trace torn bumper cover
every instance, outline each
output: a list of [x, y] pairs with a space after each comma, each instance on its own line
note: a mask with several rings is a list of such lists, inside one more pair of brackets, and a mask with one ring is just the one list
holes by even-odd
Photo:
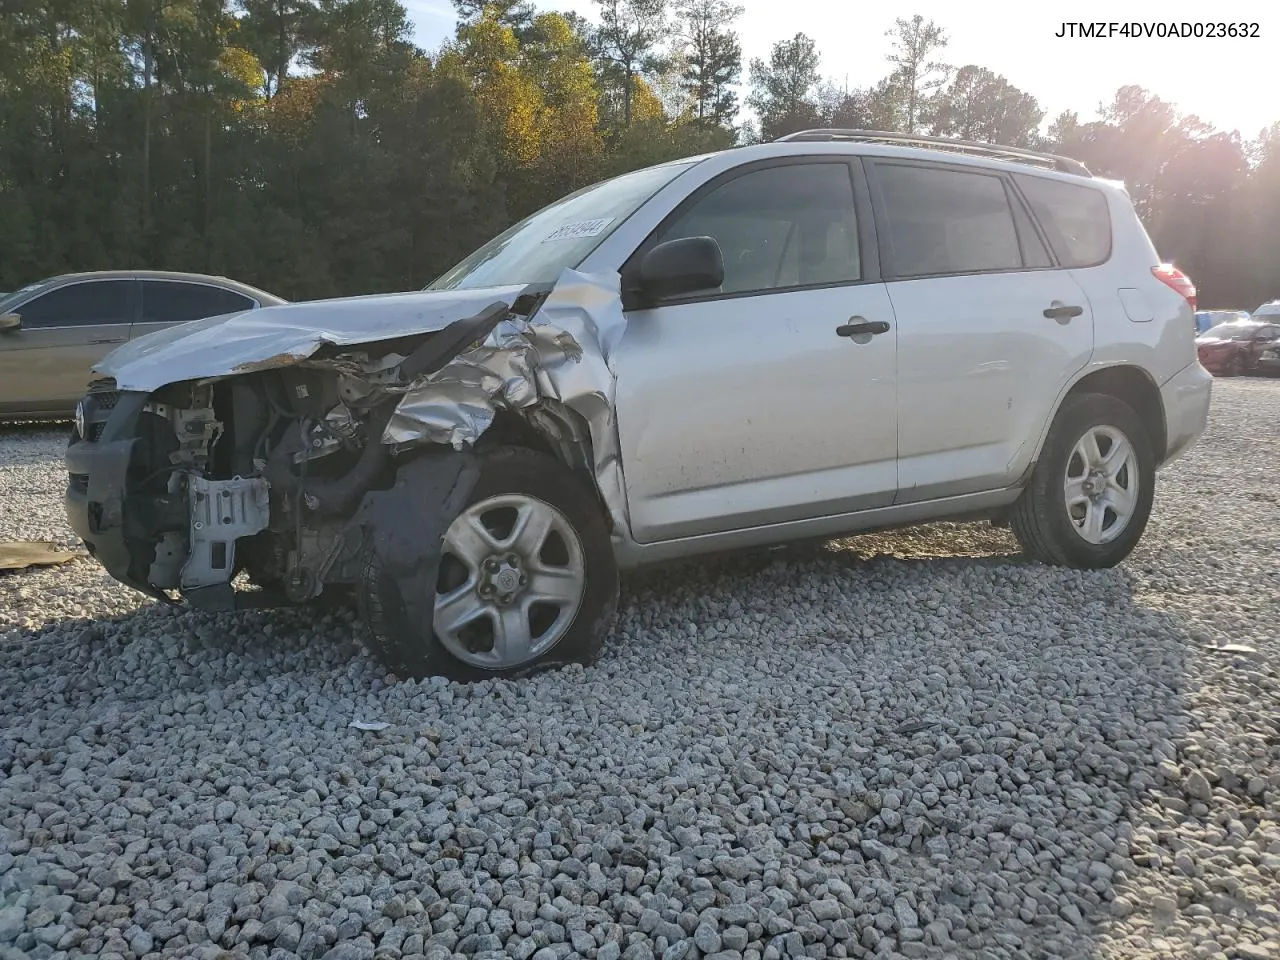
[[[429, 601], [440, 542], [449, 523], [463, 507], [476, 475], [475, 461], [468, 451], [506, 409], [537, 420], [536, 407], [556, 405], [578, 416], [572, 442], [584, 446], [579, 461], [589, 466], [617, 538], [627, 527], [614, 413], [613, 354], [625, 330], [617, 275], [591, 276], [568, 270], [550, 287], [437, 292], [293, 304], [187, 324], [139, 339], [105, 358], [96, 371], [113, 379], [118, 403], [94, 442], [73, 442], [68, 451], [67, 511], [74, 529], [114, 577], [151, 595], [168, 599], [148, 572], [153, 558], [160, 564], [160, 547], [139, 550], [139, 514], [194, 509], [199, 483], [184, 485], [183, 502], [130, 507], [129, 482], [138, 412], [155, 391], [174, 383], [206, 384], [233, 377], [291, 367], [331, 371], [355, 396], [372, 391], [382, 397], [365, 448], [371, 462], [421, 447], [425, 455], [401, 462], [391, 490], [343, 490], [342, 541], [356, 536], [379, 552], [384, 568], [400, 582], [403, 597]], [[191, 602], [225, 609], [230, 599], [230, 563], [213, 602], [202, 602], [196, 595], [212, 592], [206, 583], [182, 591]], [[433, 333], [417, 350], [399, 346], [404, 339]], [[532, 295], [537, 306], [526, 316], [512, 308]], [[195, 548], [196, 513], [192, 511], [186, 549]], [[409, 611], [425, 620], [431, 622], [428, 609]], [[270, 468], [258, 473], [276, 487]], [[312, 511], [323, 500], [310, 498]]]

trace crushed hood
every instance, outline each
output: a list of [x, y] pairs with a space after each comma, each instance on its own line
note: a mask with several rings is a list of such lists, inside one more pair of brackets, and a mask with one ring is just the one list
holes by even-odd
[[[615, 537], [626, 528], [626, 508], [614, 412], [615, 387], [614, 356], [626, 328], [617, 273], [594, 275], [565, 269], [530, 317], [508, 313], [480, 341], [465, 345], [439, 368], [395, 389], [399, 396], [380, 439], [395, 449], [427, 442], [465, 450], [486, 431], [500, 409], [529, 409], [541, 403], [555, 403], [580, 415], [590, 434], [591, 464], [598, 490], [610, 514]], [[436, 291], [289, 304], [197, 321], [146, 336], [112, 353], [94, 368], [115, 379], [119, 389], [150, 392], [169, 383], [233, 375], [306, 361], [324, 345], [355, 346], [442, 330], [456, 321], [475, 317], [496, 303], [509, 308], [529, 287], [523, 285], [459, 291]], [[313, 362], [340, 368], [339, 359]]]
[[522, 285], [468, 290], [430, 291], [357, 297], [285, 304], [203, 319], [160, 330], [133, 340], [109, 354], [94, 367], [95, 372], [115, 379], [118, 389], [150, 392], [169, 383], [222, 376], [278, 364], [283, 366], [309, 357], [323, 345], [347, 346], [437, 331], [496, 302], [511, 303], [526, 288]]

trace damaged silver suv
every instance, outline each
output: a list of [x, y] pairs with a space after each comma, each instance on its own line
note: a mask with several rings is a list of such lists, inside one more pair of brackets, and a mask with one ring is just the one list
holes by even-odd
[[1031, 557], [1083, 569], [1115, 565], [1133, 549], [1148, 522], [1157, 467], [1183, 452], [1204, 429], [1211, 388], [1193, 345], [1194, 286], [1158, 257], [1121, 185], [1095, 179], [1069, 159], [977, 144], [856, 131], [808, 131], [777, 142], [654, 166], [581, 190], [514, 225], [420, 292], [285, 305], [203, 320], [141, 338], [107, 357], [81, 405], [68, 452], [67, 513], [88, 548], [115, 578], [160, 599], [209, 610], [314, 599], [328, 588], [355, 588], [378, 655], [400, 675], [508, 676], [597, 654], [616, 608], [619, 568], [713, 551], [944, 519], [983, 518], [1010, 525]]

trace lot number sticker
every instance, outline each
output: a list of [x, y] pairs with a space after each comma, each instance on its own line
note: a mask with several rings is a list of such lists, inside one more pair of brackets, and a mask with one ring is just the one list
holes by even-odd
[[546, 237], [543, 242], [547, 242], [572, 239], [578, 239], [596, 236], [601, 233], [615, 218], [609, 217], [568, 223], [559, 227]]

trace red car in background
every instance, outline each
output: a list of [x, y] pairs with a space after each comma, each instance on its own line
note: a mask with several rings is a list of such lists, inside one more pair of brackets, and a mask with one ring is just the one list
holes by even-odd
[[1280, 374], [1280, 324], [1255, 320], [1222, 323], [1211, 328], [1197, 337], [1196, 342], [1200, 364], [1216, 376], [1236, 376], [1244, 374]]

